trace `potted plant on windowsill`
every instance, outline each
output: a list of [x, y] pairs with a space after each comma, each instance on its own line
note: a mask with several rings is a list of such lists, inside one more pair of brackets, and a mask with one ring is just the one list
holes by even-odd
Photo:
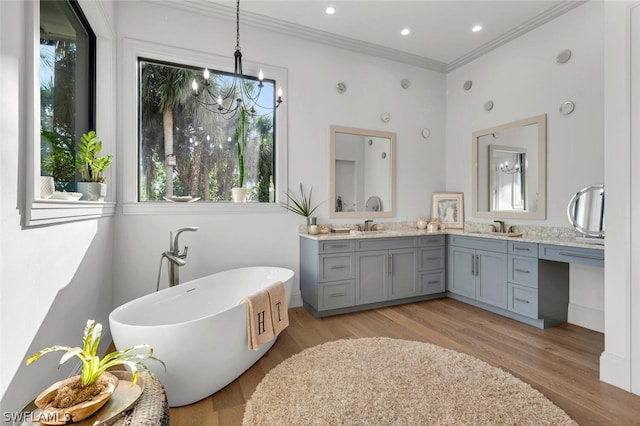
[[107, 170], [113, 159], [111, 155], [101, 156], [97, 155], [102, 151], [102, 142], [93, 130], [82, 135], [76, 156], [76, 166], [81, 175], [81, 181], [77, 183], [77, 191], [83, 194], [81, 200], [92, 201], [104, 201], [106, 194], [107, 186], [102, 173]]
[[[164, 362], [152, 356], [154, 348], [145, 344], [138, 345], [122, 350], [111, 352], [100, 359], [97, 354], [102, 328], [101, 324], [95, 324], [94, 320], [88, 320], [84, 330], [83, 347], [54, 346], [43, 349], [26, 360], [28, 366], [46, 353], [57, 351], [66, 351], [60, 360], [60, 365], [75, 356], [82, 360], [82, 369], [81, 374], [55, 383], [46, 389], [35, 399], [34, 404], [43, 411], [37, 420], [46, 424], [64, 424], [69, 421], [77, 422], [90, 416], [104, 406], [116, 389], [119, 379], [113, 374], [105, 371], [110, 368], [121, 365], [128, 367], [132, 371], [131, 386], [136, 383], [139, 373], [139, 369], [149, 371], [143, 360], [150, 359], [159, 362], [164, 366]], [[136, 353], [140, 349], [148, 349], [148, 355]]]
[[236, 130], [236, 136], [237, 154], [239, 177], [239, 187], [232, 187], [232, 200], [237, 203], [242, 203], [246, 202], [247, 193], [247, 189], [244, 185], [245, 172], [244, 155], [245, 133], [246, 118], [244, 109], [241, 109], [240, 113], [239, 124]]
[[317, 219], [312, 215], [320, 205], [312, 206], [312, 187], [307, 195], [304, 190], [301, 182], [300, 184], [300, 195], [298, 196], [288, 191], [284, 193], [288, 201], [286, 204], [281, 204], [285, 209], [306, 218], [307, 222], [307, 226], [315, 225]]

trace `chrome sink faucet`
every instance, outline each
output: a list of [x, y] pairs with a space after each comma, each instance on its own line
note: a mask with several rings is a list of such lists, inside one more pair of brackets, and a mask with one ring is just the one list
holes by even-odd
[[372, 231], [373, 229], [373, 224], [372, 226], [373, 220], [365, 220], [364, 225], [364, 231]]
[[[174, 231], [170, 232], [170, 246], [168, 251], [166, 251], [162, 254], [162, 258], [167, 258], [169, 262], [169, 276], [170, 286], [172, 287], [179, 284], [179, 267], [186, 265], [186, 260], [188, 251], [188, 247], [186, 245], [182, 253], [180, 252], [179, 241], [179, 237], [182, 232], [189, 231], [193, 232], [198, 231], [199, 227], [184, 227], [186, 228], [181, 228]], [[158, 276], [158, 280], [157, 291], [159, 288], [159, 280], [160, 276]]]
[[494, 221], [493, 230], [494, 232], [505, 233], [506, 231], [505, 227], [505, 223], [502, 221], [496, 220]]

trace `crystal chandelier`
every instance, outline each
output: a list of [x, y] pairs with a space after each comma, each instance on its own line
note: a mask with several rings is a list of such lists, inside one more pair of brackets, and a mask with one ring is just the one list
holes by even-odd
[[265, 105], [259, 103], [263, 87], [264, 74], [261, 68], [257, 78], [245, 75], [242, 66], [242, 56], [240, 44], [239, 16], [240, 12], [239, 5], [241, 0], [237, 0], [236, 9], [236, 46], [234, 55], [235, 61], [233, 74], [219, 73], [230, 77], [232, 83], [217, 87], [212, 81], [210, 71], [205, 68], [203, 74], [193, 79], [192, 84], [192, 93], [197, 98], [198, 102], [212, 112], [219, 114], [228, 119], [232, 119], [240, 111], [252, 116], [269, 115], [282, 103], [282, 88], [278, 89], [276, 99]]
[[506, 162], [500, 164], [500, 169], [503, 173], [510, 174], [514, 174], [520, 172], [520, 165], [518, 164], [511, 166], [508, 161], [504, 161]]

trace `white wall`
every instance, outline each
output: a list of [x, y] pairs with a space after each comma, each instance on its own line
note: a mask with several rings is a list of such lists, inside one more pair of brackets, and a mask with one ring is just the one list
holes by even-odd
[[[333, 124], [354, 127], [397, 132], [397, 162], [398, 166], [397, 201], [397, 220], [402, 217], [413, 219], [428, 214], [431, 193], [445, 188], [445, 168], [442, 160], [445, 155], [445, 78], [443, 74], [241, 25], [241, 47], [245, 60], [288, 68], [288, 86], [284, 101], [288, 103], [288, 186], [294, 190], [300, 182], [313, 189], [316, 200], [329, 200], [329, 126]], [[188, 264], [180, 270], [182, 281], [234, 267], [261, 264], [273, 264], [298, 270], [298, 225], [304, 222], [302, 218], [279, 209], [273, 213], [251, 214], [229, 214], [221, 213], [166, 216], [160, 215], [118, 215], [116, 222], [114, 296], [116, 305], [154, 291], [160, 254], [168, 248], [168, 233], [177, 227], [189, 225], [201, 226], [196, 234], [183, 234], [182, 241], [190, 247]], [[116, 2], [117, 30], [119, 36], [221, 55], [232, 56], [235, 44], [235, 23], [154, 4], [153, 8], [141, 2]], [[328, 201], [318, 211], [318, 223], [328, 222]], [[338, 82], [346, 82], [347, 92], [341, 95], [335, 90]], [[388, 111], [392, 117], [388, 124], [381, 123], [380, 114]], [[425, 140], [419, 135], [423, 127], [431, 128], [431, 136]], [[400, 81], [406, 77], [412, 82], [408, 91], [401, 88]], [[166, 270], [162, 281], [166, 286]]]
[[[542, 226], [570, 227], [566, 214], [566, 207], [572, 195], [584, 186], [604, 183], [603, 59], [604, 55], [603, 2], [589, 2], [447, 74], [447, 191], [464, 191], [468, 203], [472, 200], [472, 171], [471, 138], [472, 132], [540, 114], [547, 113], [547, 220], [510, 220], [508, 224], [524, 224]], [[604, 304], [604, 284], [602, 271], [571, 266], [569, 322], [603, 332]], [[558, 111], [561, 104], [569, 99], [576, 104], [575, 112], [564, 116]], [[571, 59], [565, 64], [556, 64], [556, 55], [564, 49], [572, 50]], [[471, 216], [471, 205], [467, 204], [465, 219], [482, 221]], [[488, 99], [494, 102], [493, 110], [486, 112], [483, 107]], [[462, 89], [466, 79], [474, 83], [469, 91]]]
[[[70, 362], [63, 369], [57, 370], [58, 355], [48, 355], [27, 368], [24, 364], [26, 357], [43, 348], [54, 344], [79, 345], [86, 320], [92, 318], [105, 324], [112, 305], [112, 285], [113, 219], [104, 219], [35, 228], [21, 228], [21, 211], [24, 207], [25, 192], [25, 173], [26, 127], [28, 71], [25, 56], [27, 48], [25, 12], [26, 2], [0, 2], [0, 99], [1, 103], [0, 118], [0, 212], [0, 366], [0, 413], [20, 411], [37, 394], [54, 381], [65, 378], [75, 363]], [[103, 130], [115, 124], [102, 122]], [[106, 13], [113, 13], [107, 6]]]

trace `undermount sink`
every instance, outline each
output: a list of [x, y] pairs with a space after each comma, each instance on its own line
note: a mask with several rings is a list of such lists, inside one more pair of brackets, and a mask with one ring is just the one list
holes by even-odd
[[350, 233], [352, 235], [376, 235], [385, 234], [389, 232], [386, 230], [379, 230], [367, 231], [351, 230]]
[[513, 232], [503, 232], [481, 231], [471, 231], [468, 233], [474, 234], [478, 234], [495, 236], [506, 237], [511, 237], [515, 238], [518, 237], [522, 237], [523, 233]]

